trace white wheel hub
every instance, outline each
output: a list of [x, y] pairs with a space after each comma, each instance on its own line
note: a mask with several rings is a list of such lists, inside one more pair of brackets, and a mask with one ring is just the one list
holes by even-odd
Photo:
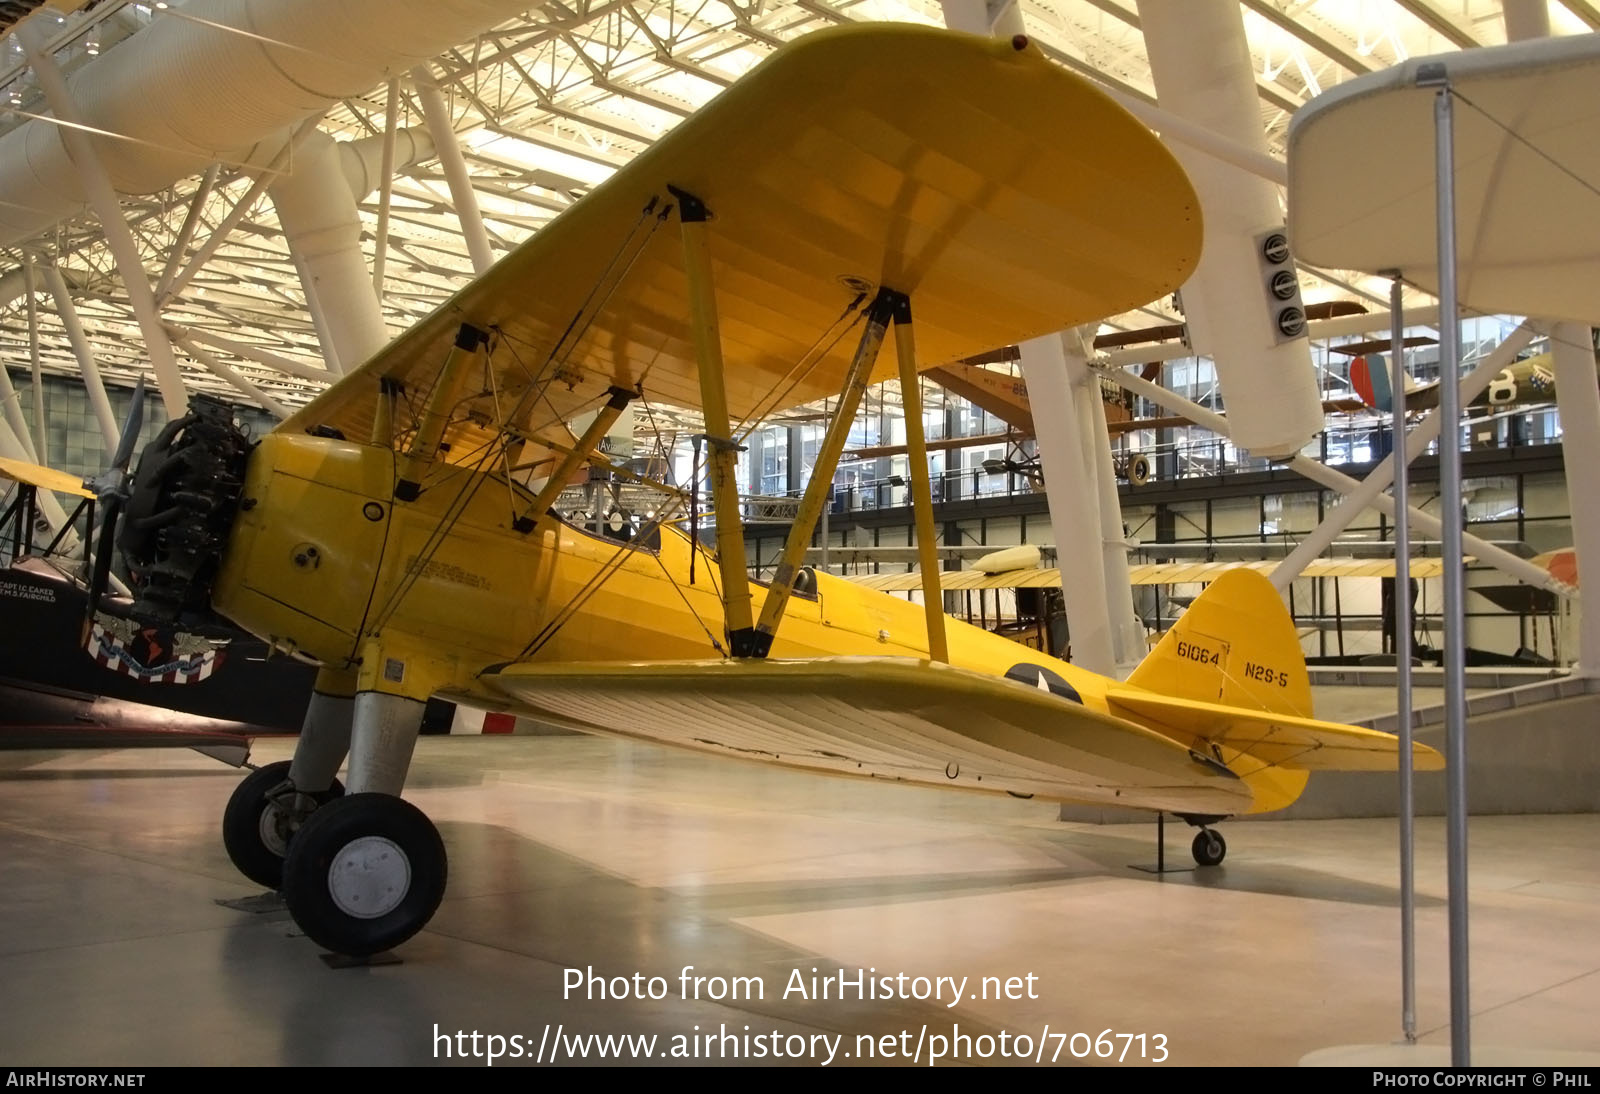
[[282, 815], [277, 806], [269, 801], [262, 810], [258, 819], [258, 832], [261, 843], [268, 851], [281, 858], [287, 856], [287, 841], [284, 836], [281, 823]]
[[383, 837], [365, 836], [346, 844], [334, 857], [328, 872], [329, 892], [336, 906], [346, 914], [358, 919], [375, 919], [390, 913], [402, 902], [409, 890], [411, 871], [408, 857], [396, 843]]

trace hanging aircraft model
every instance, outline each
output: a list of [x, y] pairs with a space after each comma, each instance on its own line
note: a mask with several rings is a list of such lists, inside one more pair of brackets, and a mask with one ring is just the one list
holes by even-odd
[[[1505, 407], [1554, 403], [1556, 396], [1555, 377], [1549, 353], [1544, 353], [1515, 362], [1500, 371], [1484, 390], [1467, 405], [1467, 411], [1494, 410]], [[1350, 383], [1367, 407], [1387, 413], [1393, 410], [1391, 369], [1387, 358], [1376, 352], [1353, 358], [1350, 368]], [[1439, 400], [1438, 385], [1437, 381], [1424, 385], [1408, 384], [1406, 391], [1406, 410], [1418, 413], [1435, 409]]]
[[[1023, 37], [1000, 41], [917, 27], [871, 24], [822, 32], [789, 44], [357, 370], [249, 448], [220, 407], [200, 396], [178, 432], [145, 449], [127, 497], [120, 543], [134, 579], [136, 615], [167, 623], [219, 614], [321, 669], [293, 759], [244, 779], [224, 812], [224, 843], [245, 875], [281, 889], [291, 915], [313, 940], [342, 954], [367, 955], [400, 944], [427, 923], [445, 893], [446, 850], [429, 819], [399, 796], [430, 695], [715, 754], [828, 773], [1170, 811], [1201, 827], [1194, 849], [1202, 864], [1223, 859], [1217, 819], [1287, 806], [1314, 770], [1393, 769], [1395, 737], [1313, 719], [1305, 665], [1282, 603], [1259, 574], [1224, 575], [1124, 684], [1102, 678], [942, 615], [936, 566], [926, 563], [923, 607], [800, 567], [862, 392], [896, 370], [914, 404], [917, 369], [1127, 310], [1173, 291], [1196, 266], [1201, 218], [1188, 178], [1153, 135], [1096, 88], [1052, 63]], [[662, 483], [658, 515], [624, 543], [564, 523], [551, 504], [585, 463], [622, 475], [596, 448], [613, 420], [636, 398], [702, 412], [716, 552], [698, 542], [698, 497]], [[830, 396], [836, 409], [772, 583], [750, 582], [734, 468], [740, 437], [768, 414]], [[908, 404], [919, 543], [935, 543], [920, 408]], [[537, 491], [517, 484], [531, 467], [548, 475]], [[579, 438], [563, 425], [599, 409]], [[876, 361], [892, 326], [895, 363]], [[1417, 748], [1419, 768], [1438, 767], [1438, 754]], [[670, 525], [688, 506], [690, 532]], [[342, 795], [334, 775], [349, 754]]]

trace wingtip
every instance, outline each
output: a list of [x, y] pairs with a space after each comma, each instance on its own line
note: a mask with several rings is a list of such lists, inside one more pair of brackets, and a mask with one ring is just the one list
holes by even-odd
[[1413, 743], [1413, 771], [1433, 772], [1445, 770], [1446, 765], [1444, 755], [1432, 747], [1418, 743]]

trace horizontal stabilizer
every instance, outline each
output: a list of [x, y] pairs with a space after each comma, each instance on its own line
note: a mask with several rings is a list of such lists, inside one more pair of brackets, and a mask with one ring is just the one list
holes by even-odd
[[1089, 709], [1065, 697], [1005, 679], [939, 664], [897, 658], [837, 658], [821, 660], [558, 664], [512, 664], [485, 671], [481, 679], [521, 703], [525, 713], [582, 722], [606, 733], [823, 772], [1187, 813], [1228, 815], [1248, 810], [1253, 798], [1243, 780], [1160, 733]]
[[[1106, 695], [1113, 712], [1159, 724], [1180, 733], [1243, 752], [1270, 765], [1305, 771], [1391, 771], [1397, 768], [1399, 742], [1397, 736], [1375, 730], [1266, 711], [1254, 711], [1184, 699], [1169, 698], [1134, 688], [1114, 687]], [[1413, 759], [1417, 771], [1440, 771], [1444, 765], [1443, 755], [1427, 746], [1414, 742]]]

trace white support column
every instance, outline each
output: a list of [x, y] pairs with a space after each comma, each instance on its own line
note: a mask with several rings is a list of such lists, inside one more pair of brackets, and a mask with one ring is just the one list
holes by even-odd
[[400, 94], [398, 78], [388, 80], [380, 173], [380, 187], [372, 271], [374, 292], [381, 307], [384, 294], [384, 284], [393, 179], [395, 164], [395, 142]]
[[[1600, 505], [1594, 504], [1592, 484], [1594, 469], [1600, 466], [1600, 390], [1596, 383], [1596, 361], [1592, 346], [1590, 328], [1573, 323], [1556, 323], [1551, 331], [1552, 360], [1563, 433], [1563, 447], [1573, 536], [1579, 565], [1580, 582], [1587, 580], [1589, 589], [1600, 588], [1600, 518]], [[1588, 676], [1600, 673], [1600, 607], [1579, 609], [1577, 670]]]
[[[1100, 503], [1094, 480], [1095, 466], [1087, 462], [1074, 428], [1038, 428], [1036, 432], [1040, 462], [1044, 476], [1071, 640], [1072, 662], [1106, 676], [1116, 676], [1118, 664], [1104, 564]], [[1024, 343], [1020, 348], [1022, 371], [1036, 423], [1065, 422], [1076, 424], [1079, 418], [1061, 337], [1047, 336]]]
[[[1145, 629], [1135, 613], [1123, 521], [1099, 376], [1087, 365], [1092, 353], [1094, 329], [1086, 327], [1062, 333], [1067, 374], [1076, 402], [1079, 442], [1083, 451], [1084, 465], [1092, 477], [1099, 528], [1103, 577], [1113, 653], [1120, 677], [1131, 671], [1146, 654]], [[1047, 491], [1056, 489], [1047, 474], [1045, 482]]]
[[16, 451], [3, 453], [9, 457], [36, 464], [40, 462], [33, 446], [27, 422], [21, 411], [20, 396], [15, 389], [7, 367], [0, 361], [0, 401], [3, 405], [3, 417], [8, 431], [16, 443]]
[[489, 239], [445, 102], [426, 67], [413, 70], [412, 77], [437, 154], [448, 184], [475, 272], [482, 275], [493, 263], [494, 259]]
[[[1092, 379], [1080, 357], [1080, 372], [1069, 376], [1068, 353], [1062, 336], [1046, 336], [1021, 345], [1021, 367], [1037, 423], [1066, 422], [1069, 428], [1038, 428], [1037, 441], [1058, 558], [1074, 663], [1106, 676], [1118, 676], [1120, 661], [1117, 636], [1122, 627], [1120, 608], [1115, 622], [1111, 606], [1118, 596], [1106, 573], [1105, 533], [1112, 530], [1120, 540], [1120, 514], [1113, 529], [1103, 529], [1098, 460], [1088, 456], [1079, 423], [1090, 419], [1081, 415], [1072, 380]], [[1020, 12], [1013, 0], [941, 0], [945, 23], [951, 29], [1004, 37], [1026, 32]], [[1128, 593], [1128, 613], [1132, 614], [1131, 597]]]
[[347, 371], [340, 359], [338, 348], [328, 324], [326, 314], [323, 308], [317, 282], [297, 248], [291, 247], [291, 257], [304, 294], [307, 307], [323, 358], [328, 371], [339, 377]]
[[[1246, 146], [1213, 130], [1143, 101], [1106, 83], [1100, 89], [1161, 136], [1169, 144], [1175, 141], [1280, 186], [1287, 184], [1287, 166], [1259, 148]], [[1013, 0], [941, 0], [945, 23], [950, 29], [979, 34], [993, 33], [1000, 36], [1026, 32]]]
[[25, 22], [13, 33], [25, 51], [48, 102], [61, 124], [59, 137], [78, 170], [89, 201], [96, 214], [138, 322], [169, 419], [176, 419], [187, 412], [187, 389], [160, 320], [151, 287], [132, 234], [122, 216], [119, 200], [102, 163], [81, 126], [81, 119], [61, 71], [43, 45], [37, 25]]
[[30, 253], [23, 252], [24, 292], [29, 344], [31, 373], [31, 398], [33, 414], [33, 446], [40, 464], [49, 466], [48, 432], [46, 426], [42, 365], [39, 336], [34, 262]]
[[58, 314], [78, 361], [90, 403], [105, 442], [108, 457], [115, 452], [120, 439], [120, 431], [102, 380], [92, 348], [83, 329], [64, 277], [58, 267], [50, 266], [45, 269], [45, 276], [51, 290]]
[[946, 26], [950, 29], [974, 34], [1004, 36], [1025, 32], [1022, 21], [1014, 0], [940, 0]]
[[[1379, 462], [1356, 489], [1348, 493], [1272, 572], [1270, 580], [1280, 591], [1288, 587], [1312, 560], [1318, 557], [1351, 522], [1374, 503], [1374, 499], [1389, 487], [1394, 477], [1393, 461]], [[1525, 321], [1489, 355], [1481, 360], [1459, 385], [1461, 406], [1468, 405], [1532, 340], [1537, 332], [1534, 326]], [[1406, 462], [1411, 463], [1439, 437], [1443, 419], [1435, 409], [1407, 434], [1405, 446]]]
[[[1565, 476], [1574, 543], [1581, 574], [1584, 559], [1600, 560], [1600, 507], [1590, 503], [1593, 469], [1600, 466], [1600, 389], [1596, 383], [1596, 365], [1591, 328], [1572, 322], [1553, 323], [1550, 332], [1551, 353], [1562, 432]], [[1551, 33], [1547, 3], [1542, 0], [1503, 0], [1503, 16], [1508, 42], [1549, 37]], [[1584, 675], [1600, 673], [1600, 608], [1589, 610], [1578, 608], [1578, 649], [1573, 672]], [[1600, 562], [1591, 561], [1591, 573], [1600, 569]]]
[[[1276, 307], [1270, 307], [1267, 283], [1272, 271], [1259, 254], [1258, 240], [1267, 232], [1283, 230], [1283, 215], [1276, 186], [1262, 178], [1186, 146], [1173, 148], [1198, 193], [1205, 222], [1205, 243], [1199, 266], [1180, 292], [1195, 349], [1216, 362], [1235, 443], [1259, 456], [1287, 459], [1324, 427], [1322, 402], [1306, 336], [1284, 337], [1278, 333]], [[1162, 108], [1265, 155], [1266, 143], [1250, 53], [1239, 4], [1185, 0], [1140, 0], [1138, 8], [1153, 78]], [[1292, 261], [1277, 268], [1293, 270]]]
[[1551, 33], [1547, 1], [1543, 0], [1502, 0], [1502, 13], [1508, 42], [1548, 37]]

